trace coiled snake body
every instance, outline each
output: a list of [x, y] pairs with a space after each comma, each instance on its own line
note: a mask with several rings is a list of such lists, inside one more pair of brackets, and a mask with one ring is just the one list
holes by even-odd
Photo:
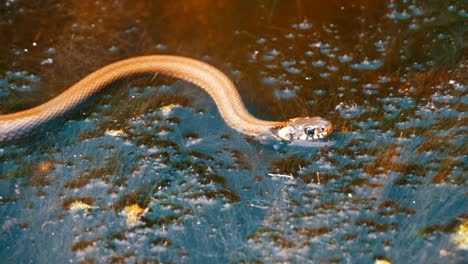
[[227, 76], [217, 69], [203, 62], [184, 57], [164, 55], [153, 55], [131, 58], [110, 64], [90, 74], [53, 99], [33, 108], [10, 114], [0, 115], [0, 142], [4, 142], [24, 136], [39, 127], [69, 111], [111, 83], [119, 79], [133, 75], [153, 73], [158, 73], [181, 79], [194, 84], [206, 91], [214, 100], [221, 115], [227, 124], [234, 129], [246, 135], [257, 137], [270, 137], [277, 140], [296, 141], [307, 141], [328, 136], [332, 131], [333, 127], [330, 122], [320, 117], [308, 117], [294, 118], [287, 121], [266, 121], [255, 118], [246, 109], [234, 85]]

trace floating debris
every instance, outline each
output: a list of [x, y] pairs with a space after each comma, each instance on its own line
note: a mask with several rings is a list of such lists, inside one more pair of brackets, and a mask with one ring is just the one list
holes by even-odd
[[318, 60], [313, 62], [312, 61], [312, 65], [317, 68], [321, 68], [321, 67], [325, 66], [326, 62], [322, 60]]
[[354, 57], [344, 54], [346, 55], [340, 56], [338, 56], [338, 60], [343, 63], [351, 61], [353, 58]]
[[380, 68], [383, 64], [383, 62], [379, 60], [370, 60], [366, 59], [360, 63], [350, 65], [352, 69], [361, 70], [375, 70]]
[[452, 240], [452, 241], [459, 249], [468, 250], [468, 221], [462, 222], [455, 234], [453, 235]]
[[299, 87], [297, 86], [291, 87], [293, 88], [288, 87], [285, 89], [276, 89], [274, 92], [275, 97], [279, 99], [288, 99], [296, 96], [299, 89]]
[[80, 201], [73, 201], [69, 206], [69, 210], [73, 211], [82, 210], [87, 211], [89, 210], [98, 208], [97, 206], [93, 206], [84, 202]]
[[141, 217], [145, 215], [149, 210], [149, 208], [144, 208], [146, 209], [141, 208], [138, 204], [132, 204], [134, 205], [127, 206], [124, 208], [124, 212], [123, 212], [127, 219], [127, 222], [130, 224], [134, 224], [139, 221]]
[[410, 18], [412, 16], [405, 10], [402, 12], [391, 11], [393, 12], [387, 15], [390, 19], [397, 20], [405, 20]]
[[376, 259], [375, 262], [375, 264], [391, 264], [391, 262], [385, 259]]
[[113, 137], [122, 136], [124, 133], [125, 132], [121, 129], [117, 129], [119, 130], [107, 130], [105, 131], [105, 135], [111, 136]]
[[293, 180], [294, 178], [294, 176], [290, 175], [282, 174], [278, 174], [268, 173], [268, 176], [273, 177], [287, 178]]
[[169, 115], [169, 114], [172, 110], [178, 106], [177, 104], [171, 104], [164, 106], [159, 109], [162, 113], [165, 116]]

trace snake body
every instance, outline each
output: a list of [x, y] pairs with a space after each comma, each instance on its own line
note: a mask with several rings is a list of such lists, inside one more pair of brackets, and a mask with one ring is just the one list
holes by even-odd
[[4, 142], [22, 137], [41, 126], [71, 110], [116, 80], [135, 75], [157, 73], [166, 75], [195, 84], [207, 92], [214, 100], [221, 115], [227, 124], [234, 129], [246, 135], [257, 137], [271, 137], [275, 139], [292, 141], [293, 140], [306, 141], [324, 137], [331, 133], [333, 127], [330, 122], [320, 117], [293, 118], [287, 121], [267, 121], [256, 118], [247, 111], [232, 81], [223, 73], [214, 67], [200, 61], [184, 57], [165, 55], [152, 55], [132, 58], [116, 62], [103, 67], [90, 74], [56, 97], [38, 106], [19, 112], [0, 115], [0, 142]]

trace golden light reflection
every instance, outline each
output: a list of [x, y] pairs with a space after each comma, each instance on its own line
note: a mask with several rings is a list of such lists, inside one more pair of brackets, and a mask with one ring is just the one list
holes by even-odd
[[76, 210], [82, 210], [87, 211], [93, 209], [98, 208], [97, 206], [93, 206], [84, 202], [80, 201], [73, 201], [69, 206], [69, 210], [75, 211]]
[[453, 234], [452, 241], [459, 249], [468, 250], [468, 221], [464, 221], [466, 222], [461, 223], [454, 235]]
[[130, 224], [134, 224], [140, 220], [140, 218], [144, 216], [149, 210], [149, 208], [144, 208], [146, 209], [141, 208], [138, 204], [134, 204], [125, 207], [123, 212], [127, 219], [127, 222]]

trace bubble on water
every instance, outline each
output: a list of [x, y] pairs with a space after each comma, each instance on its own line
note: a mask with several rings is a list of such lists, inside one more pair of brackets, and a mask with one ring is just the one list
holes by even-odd
[[42, 65], [48, 65], [53, 64], [53, 60], [52, 58], [48, 58], [43, 60], [39, 63]]
[[442, 94], [438, 92], [435, 92], [431, 97], [432, 101], [438, 103], [453, 103], [457, 101], [458, 101], [458, 97], [452, 96], [454, 95], [446, 94]]
[[276, 58], [274, 56], [268, 55], [264, 55], [263, 57], [263, 61], [268, 62], [272, 61]]
[[412, 16], [405, 10], [401, 11], [403, 12], [398, 12], [394, 10], [392, 13], [388, 14], [387, 17], [389, 17], [391, 19], [399, 21], [400, 20], [406, 20], [410, 18]]
[[294, 60], [286, 60], [284, 61], [283, 62], [282, 60], [281, 65], [286, 68], [292, 66], [296, 64], [296, 61]]
[[379, 76], [379, 83], [386, 83], [390, 81], [390, 78], [389, 78], [385, 76]]
[[369, 95], [374, 95], [378, 94], [378, 92], [374, 90], [371, 90], [367, 89], [363, 91], [364, 94]]
[[463, 17], [466, 18], [468, 18], [468, 12], [467, 12], [463, 9], [459, 11], [458, 14]]
[[436, 19], [436, 17], [434, 16], [432, 17], [424, 18], [423, 21], [425, 23], [431, 23], [435, 21]]
[[385, 118], [388, 119], [392, 119], [398, 116], [401, 112], [395, 105], [391, 104], [387, 104], [383, 106], [383, 108], [386, 112], [384, 114]]
[[157, 92], [158, 88], [150, 86], [148, 87], [144, 87], [146, 88], [142, 89], [138, 87], [131, 87], [129, 90], [129, 96], [132, 98], [143, 98], [148, 96], [152, 94]]
[[369, 83], [368, 84], [364, 84], [363, 87], [365, 89], [376, 89], [380, 87], [381, 86], [377, 84], [373, 84]]
[[290, 34], [286, 34], [284, 37], [287, 39], [291, 39], [295, 38], [295, 35], [292, 33], [288, 33]]
[[296, 96], [297, 92], [299, 89], [299, 87], [297, 86], [293, 86], [292, 88], [282, 89], [275, 89], [274, 94], [277, 99], [288, 99]]
[[428, 66], [434, 66], [434, 61], [427, 61], [426, 64]]
[[312, 57], [314, 54], [314, 52], [309, 50], [310, 51], [306, 51], [305, 54], [307, 56]]
[[264, 65], [265, 68], [275, 70], [273, 69], [277, 69], [280, 67], [276, 64], [268, 64]]
[[109, 51], [114, 53], [119, 51], [119, 48], [113, 45], [114, 46], [112, 46], [108, 49]]
[[383, 62], [379, 60], [371, 60], [371, 61], [366, 58], [365, 60], [360, 63], [350, 65], [352, 69], [363, 70], [375, 70], [380, 68], [383, 64]]
[[39, 82], [41, 79], [37, 76], [29, 73], [25, 71], [20, 71], [16, 72], [6, 71], [4, 79], [0, 79], [0, 97], [4, 97], [10, 95], [11, 91], [13, 90], [21, 92], [32, 92], [38, 89], [32, 84]]
[[412, 11], [413, 15], [418, 16], [422, 16], [423, 14], [423, 13], [422, 9], [414, 5], [410, 5], [408, 8]]
[[276, 78], [272, 77], [266, 77], [262, 79], [262, 82], [265, 84], [270, 85], [274, 85], [278, 83], [278, 80]]
[[21, 71], [15, 72], [7, 71], [6, 73], [6, 77], [12, 80], [26, 80], [32, 82], [36, 82], [40, 81], [40, 78], [37, 76], [29, 73], [25, 71]]
[[37, 90], [36, 87], [28, 85], [22, 85], [18, 87], [15, 90], [22, 92], [31, 92]]
[[261, 45], [266, 43], [266, 39], [264, 38], [259, 38], [256, 42], [256, 43]]
[[322, 96], [320, 95], [325, 95], [326, 93], [326, 91], [321, 89], [317, 89], [319, 90], [315, 90], [314, 93], [317, 95]]
[[420, 29], [420, 26], [419, 25], [415, 23], [411, 23], [409, 26], [410, 29], [412, 30], [416, 30]]
[[47, 51], [47, 53], [53, 55], [51, 54], [56, 54], [57, 50], [56, 52], [56, 49], [51, 47], [52, 48], [48, 48]]
[[309, 47], [314, 48], [320, 48], [323, 46], [321, 45], [325, 45], [321, 42], [317, 42], [309, 44]]
[[230, 72], [230, 76], [234, 79], [238, 78], [241, 74], [241, 71], [239, 70], [233, 70]]
[[273, 56], [277, 56], [281, 54], [281, 52], [276, 49], [273, 49], [268, 53]]
[[341, 103], [334, 108], [339, 111], [340, 115], [345, 119], [350, 119], [355, 118], [363, 114], [368, 112], [368, 110], [364, 107], [356, 104], [348, 105], [344, 103]]
[[330, 55], [331, 51], [330, 49], [324, 48], [326, 49], [321, 49], [320, 52], [325, 55]]
[[[446, 106], [441, 108], [438, 114], [438, 118], [443, 119], [447, 119], [452, 118], [457, 119], [461, 116], [459, 112], [451, 107], [452, 106]], [[458, 101], [457, 99], [456, 101]]]
[[270, 61], [274, 60], [277, 56], [281, 54], [280, 51], [276, 50], [277, 49], [272, 49], [263, 56], [263, 60], [266, 61]]
[[442, 40], [447, 38], [447, 35], [443, 34], [444, 33], [440, 33], [437, 35], [437, 39]]
[[449, 83], [452, 87], [461, 92], [466, 92], [468, 89], [468, 85], [464, 85], [454, 80], [450, 80]]
[[460, 102], [461, 102], [466, 105], [468, 105], [468, 95], [463, 95], [462, 97], [461, 95]]
[[329, 78], [331, 74], [327, 72], [322, 72], [324, 73], [320, 73], [319, 76], [324, 79], [325, 79]]
[[312, 64], [314, 67], [319, 68], [323, 67], [326, 63], [325, 61], [321, 60], [316, 60], [318, 61], [313, 61]]
[[416, 103], [415, 103], [414, 99], [408, 96], [404, 96], [406, 97], [392, 97], [380, 98], [379, 101], [386, 104], [392, 104], [400, 106], [398, 107], [404, 109], [408, 109], [414, 107]]
[[260, 52], [257, 50], [253, 51], [250, 53], [250, 56], [251, 60], [256, 61], [257, 59], [257, 57]]
[[384, 52], [386, 51], [386, 47], [387, 43], [385, 41], [379, 40], [380, 41], [374, 42], [374, 46], [378, 49], [376, 50], [380, 52]]
[[159, 43], [155, 45], [154, 48], [160, 51], [164, 51], [168, 49], [168, 46], [161, 43]]
[[296, 75], [301, 73], [302, 71], [303, 70], [293, 67], [287, 67], [289, 68], [284, 68], [288, 73]]
[[298, 29], [305, 30], [311, 29], [313, 25], [306, 20], [304, 20], [304, 21], [298, 24], [292, 24], [292, 28]]
[[4, 90], [0, 85], [0, 97], [5, 97], [10, 95], [10, 93], [6, 90]]
[[426, 71], [426, 66], [425, 68], [422, 64], [415, 62], [413, 64], [413, 68], [423, 72]]

